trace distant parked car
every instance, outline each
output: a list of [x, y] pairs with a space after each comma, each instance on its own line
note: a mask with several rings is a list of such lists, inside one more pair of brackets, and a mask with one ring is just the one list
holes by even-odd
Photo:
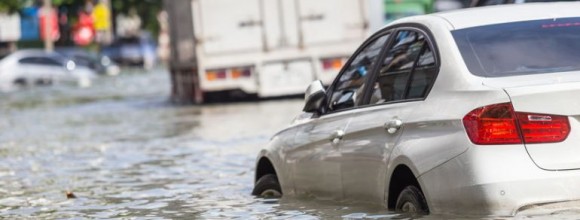
[[327, 91], [319, 80], [308, 86], [303, 113], [288, 127], [275, 134], [260, 151], [256, 160], [254, 196], [313, 196], [331, 199], [371, 202], [402, 212], [439, 213], [454, 213], [465, 215], [505, 216], [546, 211], [550, 207], [549, 214], [577, 210], [580, 199], [580, 78], [580, 2], [558, 2], [484, 7], [403, 18], [390, 24], [367, 39], [345, 64]]
[[91, 85], [91, 80], [97, 76], [95, 71], [85, 67], [76, 64], [74, 61], [54, 52], [48, 53], [42, 50], [37, 50], [32, 49], [17, 51], [0, 60], [0, 89], [5, 90], [10, 90], [18, 86], [43, 85], [58, 83], [74, 83], [81, 87], [85, 87]]
[[89, 68], [100, 74], [112, 75], [116, 75], [120, 73], [120, 69], [118, 65], [107, 56], [103, 55], [99, 55], [96, 53], [92, 52], [79, 48], [74, 48], [57, 48], [56, 51], [57, 52], [74, 61], [77, 65]]
[[141, 36], [137, 37], [119, 38], [111, 45], [102, 49], [101, 53], [116, 62], [123, 65], [135, 66], [139, 66], [147, 69], [151, 69], [155, 65], [156, 61], [156, 48], [155, 44], [150, 35], [146, 34], [142, 34]]

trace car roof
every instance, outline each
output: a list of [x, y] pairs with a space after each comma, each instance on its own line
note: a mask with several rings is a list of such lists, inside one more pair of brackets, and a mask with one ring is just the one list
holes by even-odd
[[28, 57], [33, 57], [37, 56], [44, 57], [50, 57], [57, 60], [61, 62], [66, 62], [67, 58], [60, 54], [55, 52], [47, 52], [41, 49], [22, 49], [16, 51], [9, 55], [10, 56], [15, 58], [20, 59]]
[[580, 2], [543, 2], [539, 3], [512, 4], [463, 9], [452, 11], [431, 14], [431, 16], [437, 16], [446, 20], [452, 25], [454, 29], [460, 29], [479, 26], [522, 21], [560, 18], [571, 17], [580, 17]]
[[546, 2], [518, 4], [511, 4], [469, 8], [448, 11], [416, 16], [412, 16], [399, 19], [387, 25], [387, 27], [403, 23], [422, 23], [429, 21], [445, 22], [450, 25], [450, 30], [454, 30], [480, 26], [504, 23], [533, 20], [573, 17], [580, 17], [580, 1], [574, 2]]

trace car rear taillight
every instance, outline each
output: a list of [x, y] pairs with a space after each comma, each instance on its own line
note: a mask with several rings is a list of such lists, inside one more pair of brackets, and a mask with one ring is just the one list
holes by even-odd
[[535, 143], [547, 143], [560, 142], [566, 139], [570, 131], [569, 119], [565, 116], [540, 114], [532, 113], [515, 112], [511, 103], [501, 103], [478, 108], [468, 113], [463, 119], [463, 123], [470, 139], [473, 143], [483, 145], [506, 144]]
[[564, 116], [554, 115], [537, 114], [533, 113], [521, 113], [516, 113], [521, 130], [524, 137], [525, 143], [547, 143], [560, 142], [566, 139], [570, 131], [570, 126], [569, 122], [568, 117]]
[[474, 144], [515, 144], [522, 143], [518, 130], [513, 109], [511, 103], [503, 103], [501, 104], [491, 105], [478, 108], [470, 112], [463, 118], [463, 122], [469, 137]]

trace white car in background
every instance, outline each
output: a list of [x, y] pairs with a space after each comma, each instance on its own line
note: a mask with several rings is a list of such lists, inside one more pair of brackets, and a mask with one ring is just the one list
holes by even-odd
[[89, 68], [78, 65], [73, 61], [57, 53], [50, 53], [42, 50], [30, 49], [17, 51], [3, 58], [0, 62], [0, 90], [11, 90], [20, 86], [46, 85], [56, 83], [72, 83], [82, 87], [86, 87], [91, 85], [91, 81], [97, 76], [97, 73]]
[[496, 6], [461, 10], [404, 18], [388, 25], [369, 38], [351, 57], [327, 91], [320, 82], [314, 82], [307, 90], [304, 111], [292, 125], [273, 136], [268, 146], [262, 149], [257, 158], [254, 195], [263, 196], [313, 195], [317, 197], [362, 201], [383, 204], [390, 209], [405, 212], [444, 213], [502, 216], [516, 215], [540, 210], [577, 208], [580, 203], [580, 75], [580, 2], [561, 2]]

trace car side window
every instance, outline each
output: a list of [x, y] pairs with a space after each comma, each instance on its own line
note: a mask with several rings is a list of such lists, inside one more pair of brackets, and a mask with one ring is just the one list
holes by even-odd
[[334, 84], [328, 107], [330, 111], [335, 111], [348, 108], [355, 107], [357, 103], [361, 100], [364, 94], [364, 88], [365, 80], [372, 70], [372, 68], [376, 62], [389, 37], [389, 33], [377, 38], [369, 44], [357, 54], [355, 56], [352, 60], [349, 65], [345, 67], [339, 76], [338, 80]]
[[433, 84], [437, 73], [437, 67], [435, 61], [435, 57], [432, 50], [427, 43], [423, 47], [422, 52], [412, 73], [411, 82], [410, 82], [406, 99], [410, 99], [425, 98], [430, 88]]
[[397, 36], [393, 45], [389, 50], [381, 65], [374, 81], [369, 104], [377, 104], [415, 98], [423, 98], [426, 94], [435, 77], [436, 71], [436, 67], [435, 58], [431, 48], [425, 38], [424, 34], [417, 31], [409, 30], [403, 30], [398, 32]]
[[19, 60], [19, 63], [24, 64], [33, 64], [37, 63], [36, 60], [38, 58], [32, 57], [25, 57], [27, 58], [23, 58]]
[[479, 2], [478, 6], [485, 6], [498, 5], [505, 4], [508, 2], [504, 0], [485, 0], [480, 2]]
[[39, 64], [41, 64], [51, 66], [60, 66], [58, 67], [62, 66], [59, 62], [51, 58], [47, 57], [41, 57], [43, 58], [39, 58]]
[[19, 60], [19, 63], [24, 64], [42, 65], [55, 66], [61, 66], [61, 64], [57, 61], [51, 58], [43, 57], [27, 57]]

